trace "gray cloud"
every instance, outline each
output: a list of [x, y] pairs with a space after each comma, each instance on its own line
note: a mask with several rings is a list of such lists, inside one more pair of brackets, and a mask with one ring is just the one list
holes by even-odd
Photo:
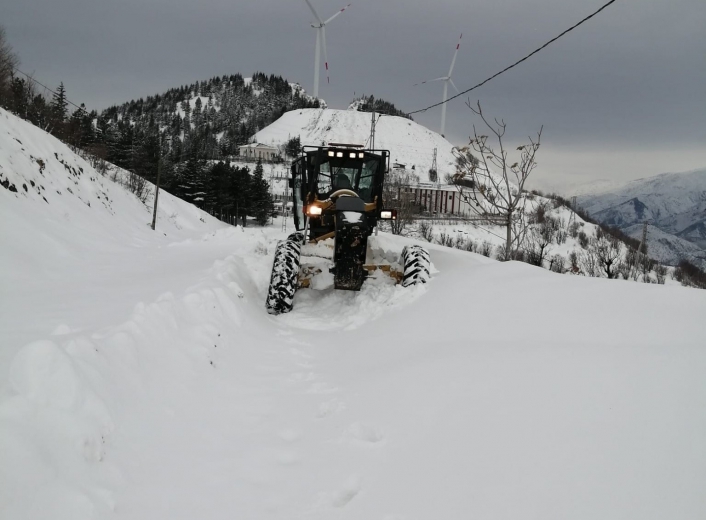
[[[605, 11], [521, 65], [470, 94], [471, 100], [480, 99], [487, 112], [507, 120], [509, 140], [515, 143], [544, 125], [543, 171], [536, 176], [546, 183], [570, 184], [573, 179], [609, 176], [631, 178], [674, 169], [675, 162], [685, 169], [706, 165], [706, 30], [706, 4], [701, 0], [676, 0], [669, 2], [620, 0]], [[133, 0], [118, 2], [78, 0], [28, 0], [12, 3], [2, 0], [3, 25], [26, 70], [52, 86], [64, 81], [71, 99], [97, 109], [216, 75], [260, 71], [282, 75], [312, 91], [315, 32], [308, 26], [313, 18], [302, 0], [261, 0], [256, 2]], [[559, 0], [472, 2], [456, 0], [425, 2], [410, 0], [353, 0], [353, 6], [327, 27], [331, 85], [322, 84], [320, 92], [332, 108], [345, 108], [355, 95], [364, 93], [386, 98], [408, 112], [441, 100], [441, 83], [412, 87], [415, 82], [446, 75], [459, 33], [464, 33], [453, 81], [464, 90], [510, 64], [599, 7], [604, 1]], [[447, 112], [447, 137], [460, 145], [469, 134], [474, 120], [461, 99], [452, 101]], [[342, 8], [345, 1], [311, 0], [324, 18]], [[415, 120], [435, 130], [440, 126], [440, 108], [415, 116]]]

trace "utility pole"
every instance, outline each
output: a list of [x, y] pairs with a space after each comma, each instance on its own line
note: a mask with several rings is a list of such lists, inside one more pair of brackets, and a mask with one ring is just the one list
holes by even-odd
[[155, 189], [154, 205], [153, 212], [152, 230], [155, 230], [156, 226], [157, 211], [158, 203], [158, 197], [160, 186], [160, 177], [162, 166], [161, 151], [160, 156], [158, 160], [157, 177]]
[[[647, 263], [645, 261], [647, 257], [646, 253], [647, 241], [647, 221], [643, 221], [643, 228], [641, 240], [634, 257], [634, 264], [631, 268], [631, 275], [633, 271], [633, 268], [637, 272], [640, 267], [645, 265]], [[643, 254], [643, 247], [646, 250]]]
[[375, 113], [376, 112], [372, 111], [371, 127], [370, 136], [370, 148], [368, 149], [373, 150], [375, 147]]
[[643, 221], [643, 227], [641, 241], [638, 250], [642, 255], [643, 252], [643, 248], [645, 249], [645, 253], [646, 253], [647, 245], [647, 221]]

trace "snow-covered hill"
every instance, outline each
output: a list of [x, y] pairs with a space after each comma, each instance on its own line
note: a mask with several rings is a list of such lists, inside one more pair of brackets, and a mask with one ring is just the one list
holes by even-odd
[[[287, 112], [278, 120], [255, 134], [254, 138], [256, 142], [273, 145], [282, 145], [291, 138], [299, 136], [303, 145], [321, 146], [330, 143], [341, 143], [367, 145], [369, 141], [372, 119], [371, 114], [354, 110], [316, 109], [301, 109]], [[441, 181], [448, 175], [456, 173], [454, 157], [452, 153], [453, 145], [440, 135], [406, 118], [382, 115], [377, 122], [375, 129], [375, 148], [391, 150], [391, 162], [404, 164], [408, 170], [419, 176], [420, 182], [429, 182], [429, 171], [433, 163], [434, 149], [437, 149], [437, 168]]]
[[[84, 302], [82, 310], [73, 323], [94, 323], [102, 318], [112, 319], [102, 311], [96, 315], [91, 302], [102, 300], [110, 309], [115, 297], [103, 291], [102, 280], [105, 274], [130, 278], [132, 269], [142, 270], [139, 265], [123, 264], [114, 255], [128, 244], [138, 251], [146, 244], [162, 247], [184, 238], [222, 228], [224, 224], [194, 207], [161, 190], [156, 232], [150, 226], [152, 221], [151, 194], [147, 206], [109, 177], [123, 173], [115, 170], [105, 177], [63, 143], [34, 126], [0, 109], [0, 232], [2, 236], [2, 265], [0, 281], [4, 296], [0, 299], [0, 327], [8, 341], [0, 353], [0, 376], [4, 375], [2, 368], [14, 352], [9, 347], [10, 343], [16, 346], [31, 339], [39, 322], [45, 335], [61, 324], [52, 317], [52, 312], [36, 306], [37, 298], [46, 299], [51, 309], [59, 309], [66, 304], [60, 295], [53, 294], [46, 284], [50, 281], [72, 290], [75, 298]], [[104, 263], [103, 271], [93, 269], [93, 262]], [[28, 317], [22, 320], [12, 319], [13, 313]]]
[[630, 228], [632, 234], [636, 225], [646, 222], [675, 238], [670, 240], [674, 247], [663, 244], [664, 256], [655, 257], [666, 262], [668, 258], [679, 258], [689, 254], [690, 248], [682, 242], [686, 241], [695, 244], [701, 252], [695, 256], [685, 256], [689, 259], [706, 258], [706, 169], [680, 173], [667, 173], [644, 179], [635, 180], [618, 187], [602, 188], [590, 193], [584, 193], [577, 198], [579, 204], [587, 210], [593, 217], [606, 224], [624, 229]]
[[[706, 388], [703, 384], [706, 290], [561, 275], [515, 262], [500, 263], [472, 253], [429, 245], [437, 272], [429, 284], [409, 290], [372, 278], [359, 293], [303, 290], [296, 295], [294, 312], [272, 318], [263, 307], [275, 245], [292, 227], [232, 228], [165, 194], [156, 233], [149, 228], [150, 210], [52, 137], [0, 111], [0, 167], [7, 184], [0, 193], [0, 518], [16, 520], [158, 519], [255, 519], [602, 518], [703, 518], [706, 457]], [[380, 234], [380, 240], [398, 248], [411, 240]]]

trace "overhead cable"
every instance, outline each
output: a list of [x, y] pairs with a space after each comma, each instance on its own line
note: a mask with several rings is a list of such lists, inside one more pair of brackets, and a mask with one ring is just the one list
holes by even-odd
[[597, 10], [560, 34], [547, 42], [543, 45], [521, 59], [478, 84], [443, 101], [415, 111], [409, 112], [408, 115], [424, 112], [430, 109], [444, 104], [473, 90], [478, 88], [500, 75], [518, 65], [545, 48], [552, 43], [590, 19], [618, 0], [611, 0]]
[[[34, 82], [53, 94], [58, 96], [58, 93], [35, 79], [31, 76], [27, 74], [16, 68], [13, 68], [14, 72], [20, 73], [24, 76], [29, 80]], [[65, 98], [66, 102], [71, 105], [75, 107], [79, 110], [83, 112], [88, 113], [85, 107], [81, 107], [77, 105], [71, 101], [67, 98]]]

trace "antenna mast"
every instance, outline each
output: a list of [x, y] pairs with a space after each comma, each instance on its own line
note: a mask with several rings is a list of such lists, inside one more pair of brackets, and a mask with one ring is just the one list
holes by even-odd
[[431, 168], [429, 172], [430, 181], [439, 184], [438, 172], [437, 165], [437, 148], [435, 147], [433, 151], [433, 157], [432, 164]]

